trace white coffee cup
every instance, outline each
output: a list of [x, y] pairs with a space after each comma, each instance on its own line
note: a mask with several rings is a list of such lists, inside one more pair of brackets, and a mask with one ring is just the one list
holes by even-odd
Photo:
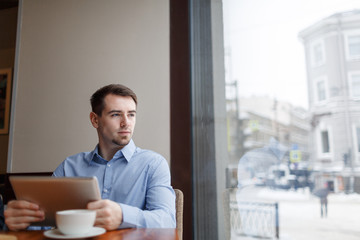
[[56, 211], [56, 223], [58, 228], [60, 232], [66, 235], [78, 235], [85, 234], [91, 230], [95, 222], [96, 216], [96, 211], [94, 210], [80, 209], [76, 209], [72, 210]]

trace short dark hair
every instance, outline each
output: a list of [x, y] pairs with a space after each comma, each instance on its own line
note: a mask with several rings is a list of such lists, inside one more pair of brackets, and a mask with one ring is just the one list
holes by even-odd
[[135, 93], [129, 88], [123, 85], [119, 84], [110, 84], [99, 89], [92, 95], [90, 100], [92, 109], [93, 112], [100, 116], [101, 116], [102, 112], [105, 107], [105, 105], [104, 100], [107, 95], [112, 94], [125, 97], [130, 96], [134, 101], [137, 106], [137, 97]]

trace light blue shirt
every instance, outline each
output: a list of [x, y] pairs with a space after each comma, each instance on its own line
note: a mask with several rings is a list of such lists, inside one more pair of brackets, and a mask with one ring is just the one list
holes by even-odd
[[52, 175], [58, 177], [83, 177], [96, 176], [98, 180], [102, 199], [108, 199], [117, 202], [121, 206], [123, 213], [123, 222], [119, 227], [160, 228], [176, 228], [175, 211], [175, 195], [172, 187], [171, 187], [169, 167], [166, 160], [161, 155], [149, 150], [144, 150], [135, 146], [133, 139], [125, 147], [117, 152], [110, 161], [103, 159], [98, 153], [98, 146], [91, 152], [83, 152], [66, 158], [57, 168]]

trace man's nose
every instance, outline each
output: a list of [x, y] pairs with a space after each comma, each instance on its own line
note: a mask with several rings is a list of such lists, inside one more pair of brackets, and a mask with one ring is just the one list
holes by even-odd
[[121, 127], [127, 126], [128, 122], [128, 118], [125, 116], [124, 116], [121, 121], [120, 124]]

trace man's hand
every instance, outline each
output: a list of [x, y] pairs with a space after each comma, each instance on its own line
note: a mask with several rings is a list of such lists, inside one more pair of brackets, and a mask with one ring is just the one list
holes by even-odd
[[27, 228], [32, 222], [39, 222], [44, 220], [45, 219], [45, 215], [43, 211], [39, 209], [38, 205], [27, 201], [21, 200], [15, 200], [8, 202], [6, 210], [4, 211], [5, 221], [6, 224], [9, 229], [13, 231], [20, 230]]
[[123, 221], [123, 217], [122, 210], [119, 204], [113, 201], [109, 200], [97, 200], [99, 201], [90, 202], [87, 207], [87, 208], [92, 210], [96, 210], [96, 217], [95, 226], [101, 227], [106, 229], [107, 230], [112, 230], [117, 229], [122, 222]]

